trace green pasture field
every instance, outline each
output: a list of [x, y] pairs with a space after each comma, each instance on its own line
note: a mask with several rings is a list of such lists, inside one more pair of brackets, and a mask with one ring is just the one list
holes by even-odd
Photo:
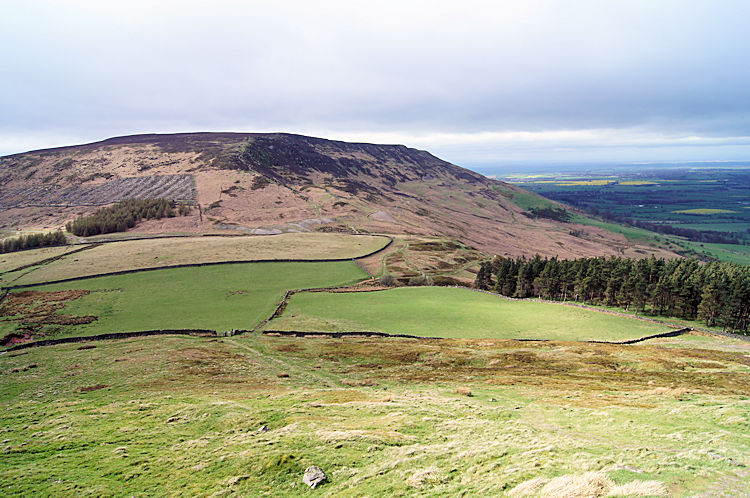
[[700, 220], [694, 220], [690, 223], [685, 223], [673, 224], [677, 227], [698, 230], [703, 230], [707, 229], [707, 225], [711, 224], [710, 229], [718, 231], [727, 232], [743, 231], [747, 232], [750, 227], [750, 222], [743, 223], [738, 221], [736, 222], [719, 223], [711, 221], [705, 222], [700, 222]]
[[702, 243], [687, 241], [673, 237], [664, 237], [665, 240], [672, 240], [678, 245], [689, 251], [693, 255], [699, 255], [704, 254], [720, 261], [731, 262], [746, 265], [750, 265], [750, 245], [720, 244]]
[[[566, 480], [571, 493], [581, 495], [591, 481], [599, 483], [602, 494], [668, 496], [745, 496], [749, 491], [750, 370], [743, 350], [729, 351], [684, 347], [639, 346], [494, 340], [302, 339], [254, 335], [232, 338], [156, 337], [48, 346], [0, 356], [0, 488], [6, 496], [459, 496], [507, 496], [524, 487], [536, 490]], [[303, 471], [312, 464], [322, 467], [329, 479], [312, 491], [302, 483]]]
[[579, 215], [574, 215], [571, 222], [605, 229], [615, 233], [619, 233], [625, 236], [628, 241], [635, 242], [657, 242], [666, 238], [661, 235], [644, 229], [602, 221]]
[[0, 324], [0, 336], [16, 331], [30, 322], [42, 322], [38, 325], [48, 338], [157, 329], [199, 328], [226, 331], [233, 329], [252, 329], [269, 316], [288, 289], [326, 286], [345, 285], [367, 278], [367, 274], [352, 261], [340, 262], [284, 263], [243, 263], [190, 268], [162, 269], [123, 275], [101, 277], [65, 283], [36, 286], [13, 292], [3, 304], [12, 308], [15, 296], [27, 291], [42, 292], [54, 292], [80, 289], [87, 290], [89, 294], [67, 302], [63, 309], [52, 311], [51, 316], [93, 316], [97, 319], [89, 324], [71, 325], [49, 324], [50, 312], [44, 313], [46, 296], [38, 295], [37, 308], [2, 317]]
[[264, 327], [268, 330], [328, 331], [372, 331], [432, 337], [534, 339], [581, 341], [586, 340], [621, 341], [666, 332], [671, 329], [663, 325], [570, 306], [532, 301], [509, 301], [496, 296], [458, 288], [420, 287], [416, 288], [397, 288], [383, 291], [352, 293], [331, 293], [321, 292], [299, 293], [292, 296], [282, 316], [271, 321]]
[[[389, 242], [385, 236], [353, 236], [345, 234], [310, 233], [290, 233], [270, 236], [160, 238], [107, 243], [60, 259], [52, 263], [34, 269], [0, 275], [0, 283], [5, 286], [31, 284], [116, 271], [187, 264], [262, 259], [323, 259], [354, 258], [367, 254], [385, 246]], [[9, 254], [0, 259], [12, 261], [14, 257]]]

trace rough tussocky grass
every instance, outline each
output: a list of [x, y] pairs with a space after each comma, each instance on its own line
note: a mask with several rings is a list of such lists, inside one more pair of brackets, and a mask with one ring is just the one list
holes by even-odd
[[[90, 290], [89, 294], [69, 302], [59, 313], [70, 316], [96, 316], [97, 320], [89, 324], [46, 327], [43, 331], [50, 337], [57, 337], [159, 329], [199, 328], [217, 330], [252, 329], [271, 314], [288, 289], [343, 285], [354, 283], [367, 277], [366, 273], [352, 261], [339, 262], [283, 263], [242, 263], [190, 268], [162, 269], [123, 275], [100, 277], [68, 283], [35, 286], [15, 292], [33, 291], [48, 292], [76, 289]], [[4, 335], [27, 323], [25, 318], [6, 317], [0, 324], [0, 334]]]
[[23, 266], [35, 263], [54, 257], [61, 255], [74, 250], [79, 247], [73, 246], [59, 246], [55, 247], [48, 247], [21, 251], [9, 253], [0, 254], [0, 272], [7, 272]]
[[[160, 337], [90, 343], [53, 346], [0, 355], [0, 488], [5, 495], [92, 496], [243, 495], [247, 496], [436, 495], [500, 496], [536, 478], [542, 484], [595, 471], [627, 490], [649, 482], [675, 496], [716, 495], [741, 496], [749, 492], [750, 372], [744, 350], [731, 352], [690, 348], [492, 340], [296, 339], [253, 335], [227, 339]], [[330, 479], [313, 491], [300, 483], [308, 465], [320, 465]], [[471, 389], [472, 397], [455, 394], [458, 388]]]
[[488, 338], [621, 341], [666, 332], [671, 329], [663, 325], [560, 304], [529, 301], [510, 301], [494, 296], [459, 288], [420, 287], [416, 288], [397, 288], [384, 291], [361, 293], [299, 293], [292, 296], [282, 316], [273, 320], [265, 327], [269, 330], [331, 331], [374, 331], [434, 337], [471, 338]]
[[[106, 243], [98, 247], [69, 256], [31, 271], [27, 270], [18, 274], [10, 273], [1, 277], [4, 285], [19, 285], [52, 281], [115, 271], [199, 263], [267, 259], [321, 259], [354, 258], [370, 253], [386, 245], [388, 241], [387, 237], [371, 236], [354, 236], [342, 234], [308, 233], [291, 233], [269, 236], [213, 237], [194, 237], [164, 238]], [[2, 259], [10, 260], [12, 256], [4, 254]]]

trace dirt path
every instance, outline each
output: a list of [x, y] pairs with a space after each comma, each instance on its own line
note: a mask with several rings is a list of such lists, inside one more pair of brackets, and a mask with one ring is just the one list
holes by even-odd
[[321, 384], [325, 387], [339, 387], [338, 383], [331, 379], [318, 373], [301, 368], [279, 359], [275, 357], [270, 353], [260, 351], [248, 345], [232, 339], [224, 339], [223, 342], [229, 343], [240, 349], [247, 351], [257, 358], [268, 364], [272, 364], [274, 368], [278, 369], [280, 373], [285, 373], [296, 378], [303, 378], [310, 379], [312, 383]]

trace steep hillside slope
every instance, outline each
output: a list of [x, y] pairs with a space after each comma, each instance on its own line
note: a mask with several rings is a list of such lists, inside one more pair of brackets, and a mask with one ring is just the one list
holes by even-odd
[[[634, 246], [621, 236], [596, 228], [528, 216], [526, 212], [538, 199], [531, 193], [445, 162], [427, 152], [402, 146], [351, 143], [287, 134], [219, 133], [189, 133], [165, 135], [141, 135], [115, 138], [90, 144], [37, 151], [0, 158], [0, 228], [53, 228], [99, 204], [110, 202], [128, 185], [128, 195], [161, 195], [200, 205], [192, 217], [147, 222], [135, 230], [197, 232], [220, 229], [268, 233], [309, 230], [322, 225], [330, 229], [445, 236], [463, 241], [484, 251], [504, 255], [539, 254], [566, 257], [619, 254], [634, 255], [655, 252], [652, 248]], [[185, 175], [192, 175], [194, 191], [187, 191]]]

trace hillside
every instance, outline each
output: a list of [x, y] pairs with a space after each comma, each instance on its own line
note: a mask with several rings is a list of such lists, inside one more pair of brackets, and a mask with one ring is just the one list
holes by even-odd
[[219, 133], [189, 133], [165, 135], [140, 135], [114, 138], [91, 144], [36, 151], [0, 158], [0, 229], [51, 229], [99, 206], [130, 196], [162, 196], [201, 206], [191, 216], [148, 221], [134, 230], [149, 232], [205, 232], [218, 230], [257, 233], [274, 233], [317, 229], [366, 231], [406, 235], [441, 236], [460, 241], [488, 253], [515, 256], [539, 253], [545, 256], [572, 257], [621, 254], [634, 257], [659, 252], [653, 248], [637, 246], [623, 236], [599, 228], [529, 216], [526, 212], [535, 207], [548, 207], [550, 203], [518, 187], [485, 177], [442, 160], [427, 152], [402, 146], [351, 143], [287, 134]]

